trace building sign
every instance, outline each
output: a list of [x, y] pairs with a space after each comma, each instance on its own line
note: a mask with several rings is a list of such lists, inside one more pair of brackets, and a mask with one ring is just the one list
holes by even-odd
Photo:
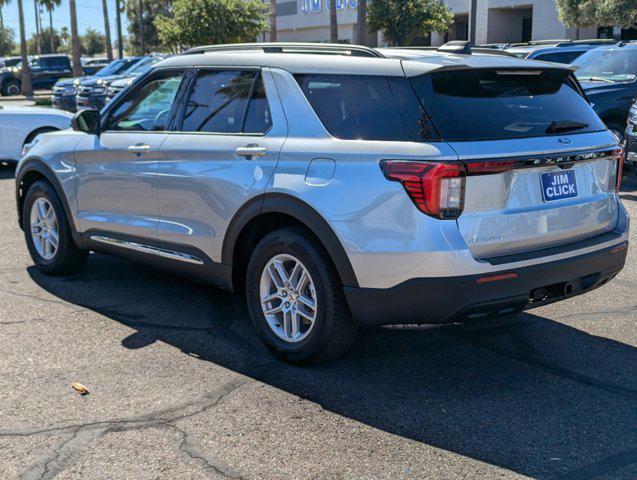
[[[325, 9], [329, 11], [330, 7], [330, 0], [301, 0], [301, 14], [311, 14], [318, 13], [322, 12], [325, 4]], [[342, 10], [347, 8], [354, 9], [356, 8], [358, 0], [336, 0], [336, 6], [337, 10]]]

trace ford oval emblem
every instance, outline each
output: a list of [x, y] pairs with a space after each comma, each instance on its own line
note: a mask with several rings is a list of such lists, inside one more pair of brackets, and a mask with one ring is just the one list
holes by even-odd
[[561, 144], [566, 145], [571, 144], [571, 140], [568, 138], [559, 138], [558, 141]]

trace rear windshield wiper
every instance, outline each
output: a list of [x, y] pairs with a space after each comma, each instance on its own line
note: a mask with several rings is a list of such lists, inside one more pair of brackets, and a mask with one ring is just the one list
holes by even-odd
[[546, 130], [545, 133], [549, 134], [554, 133], [561, 133], [570, 131], [583, 129], [589, 126], [589, 124], [581, 122], [568, 120], [560, 120], [558, 121], [553, 121]]

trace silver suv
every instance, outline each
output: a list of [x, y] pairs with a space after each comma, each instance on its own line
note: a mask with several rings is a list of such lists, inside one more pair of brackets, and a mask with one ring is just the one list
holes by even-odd
[[444, 323], [510, 314], [590, 291], [611, 280], [623, 267], [627, 251], [628, 216], [617, 195], [623, 151], [590, 107], [569, 67], [464, 51], [391, 52], [391, 57], [343, 49], [341, 53], [227, 51], [217, 48], [163, 60], [100, 111], [82, 111], [75, 116], [72, 130], [40, 136], [22, 160], [16, 172], [18, 213], [31, 257], [43, 272], [54, 275], [70, 274], [83, 266], [91, 250], [123, 256], [212, 283], [229, 291], [244, 291], [254, 328], [270, 351], [289, 362], [306, 363], [334, 358], [351, 344], [358, 324]]

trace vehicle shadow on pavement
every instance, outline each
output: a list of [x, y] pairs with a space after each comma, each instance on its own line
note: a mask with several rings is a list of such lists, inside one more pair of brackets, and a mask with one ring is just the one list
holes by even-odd
[[[587, 479], [606, 474], [615, 479], [629, 468], [633, 474], [637, 457], [637, 375], [637, 348], [608, 339], [597, 337], [541, 316], [526, 314], [469, 325], [438, 328], [382, 328], [362, 330], [348, 354], [330, 363], [306, 368], [287, 365], [272, 358], [254, 335], [242, 297], [119, 259], [93, 253], [84, 272], [69, 278], [48, 278], [33, 267], [28, 270], [34, 281], [57, 297], [101, 314], [136, 331], [121, 342], [126, 349], [140, 349], [160, 340], [202, 361], [212, 362], [318, 404], [329, 411], [400, 436], [493, 464], [531, 477]], [[586, 319], [604, 321], [610, 312], [585, 313]]]

